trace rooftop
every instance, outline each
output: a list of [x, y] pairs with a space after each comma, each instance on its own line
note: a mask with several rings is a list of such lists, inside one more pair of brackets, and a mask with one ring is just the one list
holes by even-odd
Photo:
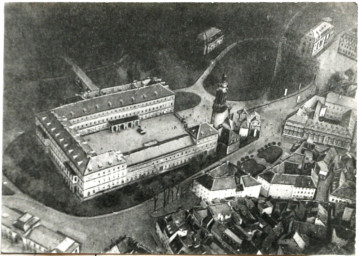
[[83, 136], [83, 139], [88, 142], [89, 146], [98, 154], [102, 154], [111, 150], [116, 151], [120, 151], [124, 154], [132, 152], [145, 147], [144, 144], [150, 142], [155, 142], [158, 144], [171, 140], [183, 135], [188, 135], [181, 121], [173, 114], [168, 114], [155, 117], [149, 119], [141, 120], [141, 128], [147, 133], [143, 135], [138, 133], [136, 128], [128, 129], [117, 132], [112, 132], [109, 130], [103, 130], [99, 132]]
[[262, 185], [258, 182], [252, 177], [248, 175], [244, 176], [243, 175], [242, 179], [244, 186], [247, 187], [260, 185]]
[[28, 238], [36, 243], [41, 245], [50, 250], [52, 250], [56, 248], [56, 247], [67, 237], [63, 235], [50, 229], [49, 229], [42, 225], [41, 225], [32, 230], [31, 232], [28, 236]]

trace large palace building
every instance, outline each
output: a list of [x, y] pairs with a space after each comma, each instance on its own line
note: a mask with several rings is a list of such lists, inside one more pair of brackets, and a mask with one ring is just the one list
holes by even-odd
[[132, 183], [142, 178], [159, 174], [186, 164], [195, 156], [199, 154], [213, 154], [217, 148], [218, 132], [211, 125], [204, 123], [188, 128], [184, 122], [174, 112], [175, 95], [164, 82], [147, 79], [130, 85], [103, 89], [97, 92], [86, 92], [80, 101], [65, 105], [36, 115], [36, 135], [65, 179], [71, 190], [84, 200]]

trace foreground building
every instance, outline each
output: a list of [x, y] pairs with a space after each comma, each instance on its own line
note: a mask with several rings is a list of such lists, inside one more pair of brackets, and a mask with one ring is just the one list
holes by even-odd
[[28, 213], [24, 213], [16, 209], [9, 208], [5, 206], [2, 206], [2, 225], [1, 234], [14, 243], [21, 243], [24, 250], [36, 253], [80, 253], [80, 244], [71, 238], [59, 232], [52, 230], [40, 223], [40, 219]]
[[223, 199], [237, 197], [251, 197], [258, 198], [261, 188], [261, 184], [252, 177], [239, 170], [237, 166], [229, 162], [226, 162], [210, 171], [202, 176], [194, 180], [193, 191], [198, 197], [206, 201], [210, 202], [216, 199]]
[[310, 57], [315, 56], [319, 53], [333, 40], [334, 36], [334, 27], [333, 25], [326, 21], [322, 21], [313, 28], [308, 31], [301, 39], [300, 44], [298, 50], [299, 55]]
[[282, 135], [288, 137], [299, 139], [310, 139], [316, 143], [332, 146], [349, 150], [355, 142], [357, 119], [356, 104], [355, 99], [330, 92], [326, 97], [314, 96], [309, 100], [293, 115], [286, 120]]
[[339, 42], [338, 53], [339, 53], [349, 58], [356, 60], [357, 58], [357, 31], [356, 29], [352, 29], [352, 30], [345, 32], [341, 37]]
[[315, 195], [317, 184], [315, 177], [313, 177], [314, 173], [311, 169], [304, 169], [304, 163], [305, 159], [304, 155], [299, 154], [294, 154], [285, 160], [272, 168], [262, 173], [257, 176], [257, 180], [261, 185], [261, 195], [268, 197], [276, 198], [281, 199], [313, 199]]
[[213, 154], [216, 150], [218, 138], [218, 131], [209, 124], [205, 123], [189, 128], [182, 122], [174, 112], [175, 95], [164, 82], [146, 82], [135, 88], [118, 88], [102, 90], [96, 94], [92, 92], [87, 92], [87, 98], [82, 100], [53, 109], [36, 115], [36, 131], [37, 137], [53, 161], [73, 192], [82, 200], [90, 198], [137, 181], [142, 178], [162, 173], [186, 164], [195, 156], [201, 154]]

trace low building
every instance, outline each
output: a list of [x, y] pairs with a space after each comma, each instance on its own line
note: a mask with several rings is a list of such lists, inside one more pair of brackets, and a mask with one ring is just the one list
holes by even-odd
[[255, 111], [251, 112], [248, 112], [247, 109], [240, 109], [236, 114], [233, 118], [233, 119], [235, 123], [235, 127], [234, 129], [239, 131], [239, 135], [244, 138], [251, 136], [255, 138], [259, 137], [261, 128], [261, 119], [260, 115], [256, 112]]
[[325, 47], [331, 43], [334, 37], [334, 26], [328, 22], [327, 21], [323, 21], [321, 22], [311, 29], [301, 38], [300, 43], [298, 50], [298, 53], [303, 56], [308, 56], [310, 57], [315, 56], [322, 51]]
[[304, 165], [305, 159], [304, 155], [298, 154], [293, 154], [284, 161], [281, 162], [275, 166], [262, 173], [257, 176], [257, 180], [261, 185], [261, 194], [266, 197], [271, 197], [281, 199], [313, 199], [315, 195], [316, 190], [316, 186], [311, 175], [310, 171], [305, 170]]
[[330, 91], [326, 97], [314, 96], [309, 100], [293, 115], [286, 120], [282, 135], [288, 137], [298, 139], [310, 139], [315, 143], [349, 150], [354, 143], [354, 139], [356, 131], [357, 120], [356, 115], [356, 104], [355, 99], [337, 94]]
[[343, 33], [341, 37], [339, 42], [338, 53], [339, 53], [349, 58], [356, 60], [357, 58], [357, 29], [355, 28], [353, 29], [352, 29]]
[[25, 251], [30, 251], [36, 253], [80, 253], [80, 244], [71, 238], [57, 231], [48, 228], [40, 223], [40, 219], [28, 213], [22, 213], [21, 211], [2, 206], [2, 233], [5, 237], [9, 238], [11, 242], [16, 243], [21, 242], [22, 245]]
[[252, 177], [239, 170], [237, 166], [229, 162], [227, 162], [211, 170], [207, 173], [201, 176], [193, 181], [193, 192], [200, 198], [209, 202], [213, 201], [215, 199], [221, 199], [237, 197], [253, 197], [258, 198], [259, 196], [261, 185]]
[[224, 37], [224, 36], [221, 30], [217, 28], [213, 27], [212, 27], [207, 30], [201, 33], [197, 36], [197, 39], [200, 45], [202, 45], [203, 53], [203, 55], [206, 55], [213, 51], [216, 48], [223, 43]]

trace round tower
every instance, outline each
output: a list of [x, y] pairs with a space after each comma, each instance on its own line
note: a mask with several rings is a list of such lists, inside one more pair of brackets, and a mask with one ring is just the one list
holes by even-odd
[[220, 126], [221, 126], [229, 115], [228, 106], [226, 100], [227, 102], [227, 92], [228, 88], [227, 75], [223, 73], [222, 80], [222, 81], [216, 91], [216, 94], [212, 109], [212, 113], [211, 122], [217, 130]]

